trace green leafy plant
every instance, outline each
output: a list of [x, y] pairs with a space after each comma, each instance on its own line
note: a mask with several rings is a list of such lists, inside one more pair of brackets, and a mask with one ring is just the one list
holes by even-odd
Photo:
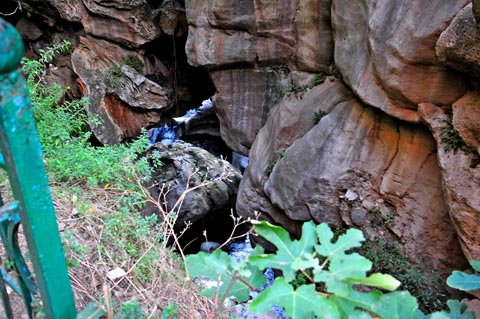
[[177, 319], [178, 315], [178, 306], [176, 306], [170, 301], [166, 307], [165, 306], [162, 312], [161, 319]]
[[[447, 300], [447, 293], [445, 284], [438, 274], [438, 273], [421, 269], [417, 266], [412, 264], [405, 256], [397, 243], [388, 241], [382, 238], [378, 238], [374, 240], [367, 240], [357, 251], [368, 259], [373, 262], [372, 270], [376, 272], [389, 273], [402, 282], [402, 289], [407, 290], [416, 296], [421, 310], [427, 312], [433, 312], [443, 309]], [[379, 210], [377, 214], [381, 214]]]
[[317, 86], [324, 83], [325, 79], [326, 79], [326, 75], [324, 73], [320, 72], [320, 73], [315, 74], [314, 78], [312, 82], [312, 87]]
[[114, 319], [146, 319], [146, 317], [144, 314], [140, 304], [136, 301], [132, 301], [124, 304], [119, 308], [120, 315], [116, 315], [115, 314]]
[[143, 73], [143, 69], [144, 65], [140, 59], [134, 55], [127, 55], [118, 62], [120, 63], [112, 67], [108, 70], [104, 80], [104, 83], [108, 91], [111, 92], [120, 89], [124, 80], [121, 68], [123, 65], [127, 65], [134, 69], [137, 73]]
[[448, 151], [452, 150], [456, 153], [459, 149], [463, 149], [467, 146], [457, 130], [455, 129], [451, 120], [452, 119], [447, 119], [443, 121], [447, 124], [446, 125], [442, 132], [441, 136], [441, 140], [444, 145], [444, 150], [448, 152]]
[[298, 95], [301, 98], [303, 98], [303, 94], [308, 90], [308, 87], [304, 86], [300, 86], [294, 82], [292, 81], [291, 81], [288, 86], [279, 93], [275, 98], [275, 102], [279, 102], [281, 100], [285, 97], [290, 97], [292, 94], [296, 96]]
[[[255, 232], [271, 242], [277, 249], [276, 253], [266, 254], [258, 245], [246, 260], [239, 261], [218, 250], [213, 254], [200, 253], [186, 257], [191, 277], [204, 276], [216, 281], [218, 286], [202, 291], [206, 296], [223, 299], [232, 294], [240, 303], [249, 299], [248, 291], [252, 289], [259, 290], [265, 281], [261, 274], [265, 268], [271, 267], [282, 272], [282, 276], [276, 278], [271, 286], [260, 292], [259, 296], [252, 302], [249, 309], [254, 312], [265, 313], [275, 304], [281, 305], [292, 319], [315, 318], [383, 318], [394, 319], [425, 318], [471, 318], [463, 317], [465, 309], [455, 302], [449, 303], [451, 313], [445, 311], [426, 316], [418, 309], [417, 300], [407, 291], [395, 291], [401, 283], [391, 275], [379, 273], [369, 273], [372, 267], [372, 261], [351, 250], [361, 246], [364, 239], [362, 232], [355, 229], [349, 229], [335, 240], [334, 234], [327, 224], [316, 225], [312, 222], [304, 222], [301, 239], [291, 240], [289, 233], [281, 227], [272, 225], [267, 222], [252, 221]], [[298, 278], [298, 272], [306, 278], [308, 283], [294, 287], [292, 283]]]
[[[453, 271], [451, 275], [447, 279], [447, 283], [450, 287], [458, 289], [464, 291], [470, 291], [480, 289], [480, 275], [476, 273], [470, 274], [464, 272], [458, 271]], [[480, 272], [480, 261], [472, 260], [471, 259], [470, 264], [475, 271]]]
[[64, 234], [62, 237], [62, 242], [68, 268], [69, 267], [79, 267], [79, 260], [84, 259], [84, 254], [86, 251], [86, 247], [81, 245], [75, 237], [73, 232], [69, 229], [65, 229]]
[[148, 143], [146, 134], [128, 144], [108, 145], [101, 147], [96, 147], [89, 144], [91, 133], [88, 128], [99, 124], [95, 117], [89, 118], [83, 110], [88, 103], [87, 99], [68, 101], [62, 101], [67, 90], [56, 84], [46, 84], [43, 79], [48, 69], [46, 65], [54, 59], [56, 54], [62, 54], [70, 51], [70, 43], [64, 39], [61, 43], [39, 51], [41, 55], [38, 60], [22, 59], [22, 66], [27, 79], [27, 85], [33, 105], [38, 132], [46, 162], [47, 171], [52, 181], [57, 182], [71, 182], [84, 181], [91, 186], [114, 187], [123, 190], [139, 190], [138, 177], [146, 179], [150, 177], [152, 168], [145, 158], [139, 157]]
[[271, 174], [277, 162], [276, 160], [271, 160], [268, 165], [266, 169], [265, 168], [265, 173], [268, 177]]

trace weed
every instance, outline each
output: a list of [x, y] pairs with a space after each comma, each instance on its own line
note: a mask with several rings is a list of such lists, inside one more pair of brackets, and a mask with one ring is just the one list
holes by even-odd
[[280, 93], [275, 97], [275, 102], [279, 102], [280, 101], [285, 97], [289, 97], [293, 94], [298, 97], [303, 98], [303, 94], [308, 90], [308, 87], [298, 85], [292, 81], [291, 81], [289, 85]]
[[64, 234], [62, 237], [62, 241], [64, 252], [66, 259], [68, 267], [79, 267], [79, 260], [84, 259], [84, 254], [86, 251], [86, 247], [81, 245], [75, 237], [73, 232], [69, 229], [65, 229]]
[[384, 221], [386, 224], [390, 224], [394, 222], [395, 218], [395, 214], [391, 211], [388, 211], [390, 212], [387, 212], [386, 217], [385, 215]]
[[114, 319], [144, 319], [146, 318], [140, 305], [137, 301], [132, 301], [124, 304], [120, 307], [119, 312], [120, 310], [120, 315], [118, 315], [114, 316]]
[[442, 132], [441, 136], [441, 140], [444, 145], [444, 150], [448, 152], [448, 151], [453, 150], [455, 154], [459, 149], [463, 149], [467, 146], [466, 145], [459, 133], [454, 127], [452, 122], [451, 119], [446, 119], [443, 121], [447, 124], [446, 125]]
[[123, 58], [120, 60], [120, 64], [127, 65], [134, 69], [135, 71], [139, 73], [143, 73], [143, 68], [144, 66], [142, 62], [139, 58], [134, 55], [127, 55], [127, 56]]
[[326, 77], [324, 73], [321, 72], [317, 74], [316, 73], [312, 82], [312, 87], [317, 86], [325, 82]]
[[411, 292], [419, 301], [419, 306], [423, 311], [430, 312], [443, 309], [447, 298], [446, 287], [437, 273], [427, 273], [416, 266], [411, 264], [404, 255], [397, 243], [388, 242], [384, 239], [377, 239], [373, 241], [366, 241], [359, 252], [367, 258], [372, 261], [373, 265], [372, 271], [391, 274], [402, 282], [402, 288]]
[[468, 146], [462, 138], [459, 133], [454, 127], [451, 119], [444, 119], [443, 121], [446, 125], [441, 134], [441, 142], [444, 143], [444, 150], [447, 152], [451, 150], [455, 153], [460, 149], [466, 154], [471, 154], [472, 156], [471, 161], [469, 167], [474, 169], [480, 162], [480, 156], [474, 147]]
[[108, 92], [112, 92], [121, 88], [122, 84], [124, 80], [123, 75], [121, 69], [123, 65], [127, 65], [134, 69], [137, 73], [143, 73], [143, 68], [144, 66], [141, 60], [137, 57], [133, 55], [127, 55], [126, 57], [122, 58], [118, 64], [112, 67], [108, 70], [104, 80], [104, 83], [106, 87]]
[[282, 150], [277, 152], [277, 156], [280, 158], [283, 158], [285, 155], [285, 150]]
[[320, 110], [314, 113], [314, 123], [315, 125], [319, 123], [322, 118], [328, 114], [329, 113], [322, 110]]
[[161, 319], [177, 319], [177, 317], [178, 307], [174, 305], [170, 300], [168, 304], [166, 307], [164, 307], [162, 314]]
[[265, 173], [268, 177], [271, 174], [277, 162], [276, 160], [271, 160], [269, 163], [269, 164], [265, 170]]
[[[142, 216], [140, 210], [146, 201], [152, 200], [142, 183], [150, 178], [152, 169], [161, 167], [160, 154], [154, 152], [149, 159], [141, 156], [148, 142], [145, 135], [130, 143], [95, 147], [88, 143], [91, 133], [87, 131], [88, 126], [97, 125], [96, 119], [89, 119], [84, 111], [86, 99], [62, 102], [66, 90], [58, 85], [46, 85], [43, 79], [49, 69], [45, 66], [59, 53], [64, 52], [69, 46], [68, 41], [43, 50], [41, 58], [37, 60], [23, 59], [23, 67], [34, 108], [37, 126], [58, 217], [65, 226], [64, 247], [70, 268], [69, 272], [78, 307], [83, 308], [93, 300], [99, 300], [101, 295], [108, 297], [113, 290], [119, 302], [109, 302], [108, 318], [141, 318], [145, 317], [139, 304], [157, 317], [162, 313], [156, 308], [158, 304], [166, 308], [170, 319], [175, 318], [174, 306], [168, 308], [165, 301], [174, 296], [179, 308], [177, 312], [187, 319], [193, 300], [199, 312], [206, 313], [210, 311], [209, 305], [197, 295], [192, 293], [192, 285], [180, 279], [186, 276], [182, 261], [174, 252], [167, 248], [165, 238], [176, 235], [163, 223], [157, 223], [156, 215]], [[105, 281], [106, 273], [118, 267], [125, 271], [125, 275], [119, 279], [109, 280], [103, 294], [90, 289]], [[124, 304], [125, 300], [131, 300], [139, 295], [143, 298], [140, 302]], [[175, 218], [173, 212], [166, 212], [163, 216], [169, 221]], [[170, 274], [166, 280], [162, 273]], [[114, 73], [118, 74], [119, 69], [113, 69]]]

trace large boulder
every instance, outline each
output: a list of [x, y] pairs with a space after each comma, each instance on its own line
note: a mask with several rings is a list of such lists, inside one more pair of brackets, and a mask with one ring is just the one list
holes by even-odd
[[344, 80], [365, 104], [378, 108], [397, 118], [412, 122], [418, 122], [417, 103], [428, 102], [443, 105], [451, 104], [465, 93], [466, 83], [462, 77], [439, 63], [435, 54], [435, 45], [439, 36], [446, 26], [470, 0], [428, 2], [413, 0], [387, 2], [362, 0], [353, 2], [346, 0], [332, 0], [332, 23], [335, 47], [335, 63]]
[[452, 108], [453, 114], [452, 125], [459, 134], [466, 145], [476, 150], [476, 152], [480, 154], [480, 91], [471, 91], [453, 104]]
[[445, 31], [443, 31], [436, 45], [436, 51], [439, 61], [452, 68], [476, 77], [480, 77], [480, 34], [478, 31], [478, 24], [474, 17], [471, 4], [469, 4], [458, 13]]
[[449, 212], [460, 241], [463, 251], [468, 260], [480, 260], [480, 247], [479, 243], [480, 233], [480, 171], [477, 165], [478, 163], [473, 162], [475, 154], [461, 150], [454, 151], [451, 144], [448, 148], [446, 143], [451, 143], [451, 140], [446, 138], [450, 134], [456, 134], [451, 124], [450, 118], [441, 108], [429, 103], [420, 104], [419, 110], [423, 120], [429, 127], [438, 145], [438, 159], [441, 170], [446, 202], [449, 208]]
[[248, 217], [256, 211], [261, 212], [265, 218], [283, 225], [298, 236], [298, 225], [304, 221], [327, 222], [338, 227], [345, 225], [360, 227], [371, 238], [387, 237], [400, 242], [406, 254], [413, 260], [424, 258], [433, 262], [433, 266], [444, 274], [449, 272], [453, 266], [463, 267], [464, 261], [443, 197], [441, 177], [437, 164], [435, 143], [427, 130], [419, 126], [400, 123], [383, 113], [362, 105], [340, 81], [328, 79], [325, 83], [306, 92], [301, 100], [292, 96], [275, 106], [252, 146], [250, 153], [250, 164], [241, 183], [237, 204], [238, 213]]
[[194, 239], [197, 246], [205, 239], [201, 236], [203, 230], [213, 230], [207, 234], [209, 240], [224, 242], [227, 238], [216, 238], [212, 236], [231, 231], [225, 221], [229, 220], [234, 207], [239, 183], [241, 178], [241, 173], [228, 162], [218, 158], [203, 149], [181, 141], [167, 145], [156, 143], [147, 151], [147, 157], [153, 162], [160, 160], [162, 165], [152, 173], [152, 184], [147, 186], [153, 199], [157, 201], [157, 205], [149, 204], [146, 209], [148, 214], [154, 213], [158, 214], [160, 218], [164, 218], [158, 205], [165, 211], [175, 215], [175, 227], [178, 232], [183, 231], [186, 225], [190, 226], [185, 238]]

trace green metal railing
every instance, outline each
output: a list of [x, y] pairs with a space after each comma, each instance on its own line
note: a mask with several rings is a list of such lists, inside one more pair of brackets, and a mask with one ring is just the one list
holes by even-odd
[[[10, 269], [0, 269], [0, 293], [7, 318], [14, 318], [7, 290], [7, 285], [22, 297], [30, 318], [33, 318], [32, 303], [36, 295], [41, 295], [43, 311], [48, 319], [74, 319], [76, 315], [74, 300], [60, 238], [50, 191], [41, 152], [41, 148], [34, 122], [32, 106], [23, 76], [19, 70], [19, 64], [23, 54], [23, 46], [20, 36], [12, 26], [0, 18], [0, 166], [7, 172], [15, 201], [5, 204], [0, 196], [0, 236], [4, 247], [3, 264], [8, 265]], [[34, 271], [34, 280], [28, 269], [19, 247], [17, 236], [20, 222], [26, 239], [29, 255]]]

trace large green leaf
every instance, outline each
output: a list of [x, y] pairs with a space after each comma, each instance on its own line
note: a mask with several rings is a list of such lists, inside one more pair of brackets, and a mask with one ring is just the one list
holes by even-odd
[[[223, 298], [227, 291], [229, 296], [234, 296], [239, 302], [243, 302], [249, 299], [250, 287], [238, 279], [240, 275], [246, 279], [250, 284], [256, 288], [260, 287], [266, 282], [266, 278], [261, 271], [257, 268], [247, 264], [245, 260], [237, 260], [230, 257], [227, 253], [220, 250], [217, 250], [210, 254], [202, 252], [195, 255], [189, 255], [186, 259], [188, 269], [190, 277], [205, 277], [210, 279], [216, 281], [218, 286], [205, 289], [202, 291], [202, 295], [212, 298], [218, 291], [218, 295]], [[262, 250], [258, 245], [255, 251], [258, 253]], [[230, 286], [230, 292], [226, 289]]]
[[465, 311], [467, 310], [467, 305], [457, 300], [449, 300], [448, 299], [447, 304], [449, 308], [449, 312], [443, 311], [434, 313], [429, 317], [432, 319], [474, 319], [475, 317], [474, 313], [469, 311]]
[[314, 280], [317, 282], [325, 282], [328, 292], [337, 294], [341, 296], [347, 296], [353, 284], [348, 278], [365, 278], [367, 273], [371, 268], [372, 264], [368, 259], [356, 253], [346, 255], [340, 254], [331, 256], [328, 270], [322, 270], [319, 268], [314, 268]]
[[367, 285], [371, 287], [375, 287], [389, 291], [395, 291], [400, 285], [402, 283], [392, 276], [388, 274], [375, 273], [366, 278], [350, 278], [350, 280], [356, 283]]
[[453, 271], [451, 275], [447, 279], [447, 283], [450, 287], [465, 291], [480, 289], [480, 275], [476, 274], [469, 274], [459, 271]]
[[347, 296], [332, 295], [330, 298], [331, 301], [336, 304], [343, 318], [347, 318], [350, 314], [355, 313], [357, 309], [361, 309], [371, 311], [371, 306], [377, 302], [378, 302], [382, 294], [378, 291], [374, 291], [366, 293], [361, 292], [351, 289]]
[[250, 312], [265, 313], [269, 311], [273, 305], [280, 305], [284, 307], [285, 313], [293, 319], [307, 319], [312, 318], [339, 319], [341, 318], [335, 304], [329, 301], [325, 296], [321, 296], [316, 293], [314, 285], [302, 285], [296, 291], [284, 278], [280, 277], [274, 281], [273, 285], [262, 292], [251, 304], [249, 308]]
[[273, 225], [264, 221], [252, 221], [255, 232], [262, 236], [276, 246], [277, 250], [275, 254], [252, 254], [248, 259], [251, 264], [263, 269], [270, 267], [278, 269], [282, 271], [283, 275], [288, 282], [292, 281], [295, 277], [297, 269], [293, 268], [291, 264], [298, 265], [304, 258], [305, 254], [312, 254], [314, 245], [318, 242], [315, 232], [315, 226], [313, 222], [305, 222], [302, 228], [302, 236], [300, 240], [291, 240], [290, 235], [286, 230], [281, 227]]
[[346, 233], [342, 235], [337, 239], [335, 243], [331, 243], [334, 235], [328, 225], [324, 223], [318, 225], [316, 229], [317, 235], [321, 244], [315, 246], [316, 251], [321, 255], [325, 257], [337, 256], [345, 254], [347, 250], [357, 247], [361, 246], [364, 239], [363, 233], [359, 230], [355, 229], [349, 229]]
[[373, 319], [372, 316], [365, 312], [357, 311], [355, 311], [349, 315], [348, 318], [349, 319]]
[[412, 296], [409, 292], [405, 291], [401, 291], [397, 292], [394, 292], [382, 295], [379, 300], [371, 306], [372, 311], [380, 316], [384, 319], [411, 319], [416, 318], [416, 312], [418, 305], [415, 297]]

